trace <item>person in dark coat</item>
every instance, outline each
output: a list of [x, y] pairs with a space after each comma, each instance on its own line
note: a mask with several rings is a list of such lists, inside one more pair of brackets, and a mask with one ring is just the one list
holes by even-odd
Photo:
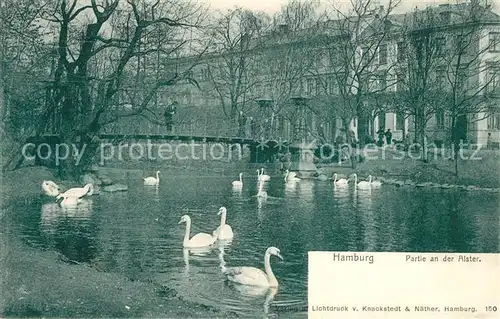
[[391, 145], [392, 137], [392, 133], [390, 129], [386, 129], [388, 130], [385, 132], [386, 141], [388, 145]]
[[173, 127], [173, 116], [175, 115], [176, 111], [176, 106], [174, 105], [170, 105], [165, 109], [164, 116], [167, 129], [168, 132], [171, 132]]
[[385, 137], [384, 131], [381, 127], [377, 132], [378, 136], [378, 146], [381, 147], [384, 145], [384, 135]]
[[245, 135], [245, 134], [246, 116], [244, 115], [242, 111], [239, 112], [238, 123], [239, 128], [238, 131], [238, 136], [240, 137], [244, 137]]

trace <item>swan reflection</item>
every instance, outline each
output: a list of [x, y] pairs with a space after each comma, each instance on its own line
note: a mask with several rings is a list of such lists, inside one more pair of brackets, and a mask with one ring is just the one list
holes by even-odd
[[219, 263], [221, 271], [222, 272], [224, 272], [226, 263], [224, 259], [225, 251], [225, 246], [221, 245], [220, 247], [219, 245], [219, 251], [218, 255]]
[[89, 219], [92, 214], [92, 206], [93, 204], [91, 199], [80, 199], [75, 206], [62, 207], [57, 203], [46, 203], [41, 206], [41, 224], [47, 226], [52, 224], [60, 218], [64, 217], [67, 218], [72, 218]]
[[145, 185], [145, 187], [144, 188], [149, 192], [150, 198], [157, 202], [159, 201], [159, 185]]
[[363, 211], [371, 211], [372, 207], [372, 193], [371, 189], [368, 189], [364, 190], [360, 190], [357, 194], [357, 200], [358, 198], [357, 204], [359, 209]]
[[92, 209], [93, 203], [91, 199], [81, 199], [78, 203], [78, 205], [69, 207], [61, 207], [62, 212], [64, 212], [64, 217], [74, 218], [87, 219], [91, 217], [92, 213]]
[[297, 186], [298, 183], [296, 182], [286, 182], [285, 184], [285, 188], [286, 192], [292, 192], [296, 190]]
[[299, 183], [298, 189], [299, 191], [299, 197], [302, 199], [310, 200], [314, 199], [314, 197], [313, 188], [315, 183], [313, 181], [307, 180], [302, 181], [304, 182]]
[[239, 186], [233, 186], [232, 189], [232, 196], [236, 198], [242, 198], [242, 188], [241, 186], [237, 187]]
[[62, 212], [60, 207], [59, 204], [55, 203], [46, 203], [42, 205], [41, 210], [41, 224], [44, 226], [49, 226], [53, 224], [60, 217]]

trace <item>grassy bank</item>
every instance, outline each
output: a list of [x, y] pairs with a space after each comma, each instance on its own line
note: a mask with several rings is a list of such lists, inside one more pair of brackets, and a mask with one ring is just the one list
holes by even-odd
[[[220, 318], [237, 317], [233, 314], [183, 300], [176, 291], [154, 282], [133, 281], [117, 274], [102, 272], [86, 264], [75, 264], [54, 251], [43, 251], [28, 246], [17, 237], [4, 228], [0, 233], [0, 262], [2, 266], [2, 273], [0, 281], [0, 317], [30, 317], [34, 316], [53, 317], [127, 317], [182, 318]], [[6, 173], [2, 176], [0, 222], [3, 227], [7, 227], [11, 219], [9, 205], [13, 201], [21, 201], [41, 195], [41, 183], [45, 178], [59, 182], [48, 169], [37, 167], [29, 167]]]
[[463, 155], [464, 159], [459, 159], [458, 166], [458, 176], [455, 176], [454, 166], [455, 162], [439, 154], [429, 154], [430, 161], [426, 163], [416, 158], [419, 156], [415, 153], [413, 157], [407, 156], [402, 159], [400, 153], [390, 150], [379, 150], [369, 153], [372, 158], [368, 158], [363, 162], [358, 164], [355, 170], [351, 168], [350, 163], [325, 165], [318, 165], [318, 167], [323, 173], [329, 177], [335, 172], [343, 175], [347, 175], [356, 172], [360, 178], [364, 178], [370, 174], [376, 177], [388, 178], [402, 180], [411, 180], [417, 183], [432, 182], [441, 184], [472, 185], [480, 187], [493, 188], [500, 188], [500, 177], [499, 173], [500, 165], [500, 152], [496, 151], [479, 151], [472, 159], [473, 151], [464, 151]]

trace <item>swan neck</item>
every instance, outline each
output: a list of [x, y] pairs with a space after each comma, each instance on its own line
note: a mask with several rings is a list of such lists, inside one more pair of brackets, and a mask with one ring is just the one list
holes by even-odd
[[189, 242], [189, 238], [191, 225], [191, 221], [189, 220], [187, 221], [186, 222], [186, 227], [184, 239], [184, 244], [187, 244]]
[[289, 174], [289, 171], [287, 171], [284, 179], [286, 182]]
[[228, 213], [223, 212], [225, 213], [221, 213], [221, 227], [225, 225], [226, 223], [226, 214]]
[[242, 184], [242, 175], [240, 172], [239, 179]]
[[93, 184], [88, 184], [87, 187], [87, 195], [92, 195], [94, 190]]
[[265, 269], [268, 279], [269, 283], [271, 287], [277, 287], [278, 285], [277, 279], [276, 278], [271, 267], [270, 262], [270, 253], [266, 252], [264, 259], [264, 263]]
[[159, 180], [159, 173], [157, 170], [156, 175], [156, 179]]

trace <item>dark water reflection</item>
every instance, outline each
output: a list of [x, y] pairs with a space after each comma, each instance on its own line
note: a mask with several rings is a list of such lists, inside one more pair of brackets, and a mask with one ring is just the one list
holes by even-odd
[[[306, 317], [305, 307], [307, 299], [307, 252], [313, 250], [358, 251], [465, 252], [499, 252], [499, 239], [498, 194], [475, 192], [458, 192], [447, 190], [425, 190], [384, 186], [373, 190], [333, 187], [331, 182], [301, 181], [295, 184], [286, 184], [276, 176], [266, 185], [267, 199], [256, 197], [257, 189], [254, 173], [244, 176], [244, 188], [233, 189], [230, 182], [237, 178], [237, 171], [228, 176], [198, 176], [194, 173], [181, 175], [164, 172], [160, 187], [144, 187], [140, 180], [128, 180], [129, 191], [125, 193], [104, 194], [85, 199], [76, 209], [64, 209], [44, 198], [14, 205], [16, 220], [7, 228], [33, 246], [48, 250], [56, 250], [72, 260], [91, 263], [103, 271], [118, 273], [132, 279], [149, 280], [175, 288], [185, 299], [234, 311], [243, 316], [255, 317], [265, 312]], [[263, 291], [246, 287], [227, 285], [221, 273], [221, 266], [253, 266], [263, 269], [263, 255], [268, 246], [278, 246], [286, 261], [272, 260], [271, 264], [280, 284], [279, 291]], [[223, 205], [228, 209], [227, 221], [233, 228], [235, 237], [231, 243], [206, 251], [186, 251], [181, 247], [185, 226], [177, 224], [184, 213], [190, 215], [193, 223], [191, 233], [204, 232], [210, 233], [219, 225], [218, 208]]]

